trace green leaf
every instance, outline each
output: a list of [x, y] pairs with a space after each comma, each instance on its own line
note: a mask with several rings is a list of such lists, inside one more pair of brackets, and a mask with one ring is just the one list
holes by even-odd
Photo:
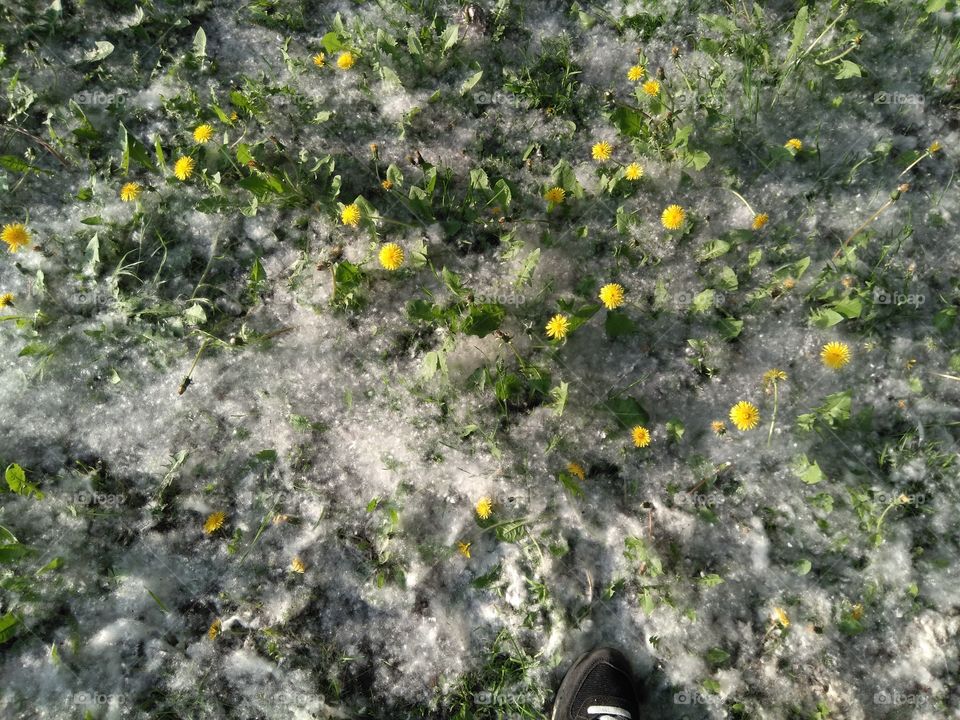
[[553, 400], [551, 406], [557, 416], [562, 416], [564, 411], [568, 396], [568, 389], [569, 385], [565, 382], [561, 382], [559, 385], [551, 389], [550, 394]]
[[201, 305], [197, 303], [194, 303], [184, 311], [183, 316], [186, 323], [193, 326], [201, 325], [207, 321], [207, 316], [205, 311]]
[[569, 473], [565, 471], [559, 471], [556, 477], [563, 487], [575, 497], [584, 497], [584, 492], [574, 477]]
[[198, 59], [206, 57], [206, 46], [207, 40], [205, 32], [203, 28], [199, 27], [195, 34], [193, 41], [193, 56]]
[[803, 576], [809, 573], [812, 567], [812, 563], [807, 559], [800, 559], [794, 566], [794, 570], [798, 575]]
[[731, 248], [731, 244], [724, 240], [716, 239], [708, 242], [701, 248], [697, 255], [697, 260], [703, 262], [717, 258], [727, 253]]
[[333, 269], [334, 291], [331, 301], [335, 306], [344, 307], [360, 303], [358, 291], [365, 277], [363, 271], [359, 266], [348, 261], [343, 261], [335, 264]]
[[20, 623], [20, 619], [11, 612], [8, 612], [0, 618], [0, 645], [10, 640], [15, 635], [17, 627]]
[[792, 27], [792, 38], [790, 47], [789, 47], [786, 59], [787, 63], [792, 62], [796, 57], [807, 31], [809, 10], [805, 4], [797, 13], [794, 19]]
[[484, 337], [499, 328], [505, 316], [505, 308], [498, 303], [482, 303], [472, 305], [466, 317], [461, 321], [460, 329], [464, 334], [479, 337]]
[[844, 317], [836, 311], [828, 308], [823, 308], [812, 312], [808, 319], [810, 324], [822, 329], [831, 327], [843, 321]]
[[709, 588], [717, 586], [724, 583], [723, 578], [717, 574], [712, 573], [703, 576], [698, 579], [698, 581], [701, 586]]
[[498, 539], [505, 542], [515, 543], [522, 539], [527, 533], [524, 519], [505, 523], [496, 527], [495, 533]]
[[27, 481], [26, 474], [22, 467], [17, 464], [10, 464], [5, 471], [5, 479], [10, 490], [19, 495], [27, 497], [34, 497], [38, 500], [43, 499], [44, 495], [36, 486]]
[[860, 317], [862, 310], [862, 303], [860, 299], [852, 297], [839, 300], [833, 303], [833, 309], [842, 315], [846, 318], [851, 319]]
[[834, 79], [846, 79], [854, 77], [861, 77], [861, 70], [860, 66], [853, 62], [848, 60], [842, 60], [841, 65]]
[[445, 53], [453, 47], [457, 42], [459, 38], [459, 24], [453, 23], [448, 25], [441, 37], [443, 44], [442, 49], [442, 53]]
[[0, 155], [0, 166], [7, 170], [20, 173], [33, 172], [38, 174], [41, 172], [49, 172], [31, 164], [18, 157], [13, 155]]
[[744, 324], [743, 320], [728, 316], [720, 318], [716, 321], [715, 326], [722, 339], [726, 341], [731, 341], [741, 334]]
[[708, 288], [697, 294], [692, 300], [690, 310], [694, 313], [705, 313], [714, 307], [715, 299], [715, 290]]
[[727, 661], [730, 657], [730, 654], [718, 647], [714, 647], [709, 649], [706, 656], [707, 661], [712, 665], [720, 665]]
[[812, 485], [821, 482], [824, 478], [822, 471], [816, 461], [810, 462], [805, 454], [800, 454], [794, 460], [794, 472], [804, 483]]
[[95, 62], [103, 60], [113, 52], [114, 46], [111, 42], [104, 40], [100, 40], [95, 42], [94, 48], [84, 53], [83, 60], [89, 62]]
[[121, 165], [121, 169], [124, 175], [128, 173], [130, 161], [132, 159], [153, 172], [157, 171], [156, 165], [151, 160], [147, 147], [128, 132], [123, 123], [120, 123], [119, 130], [122, 153]]
[[631, 335], [636, 331], [636, 325], [632, 319], [625, 313], [614, 310], [607, 313], [605, 321], [605, 330], [608, 337], [614, 338]]
[[630, 429], [638, 425], [644, 425], [649, 421], [649, 417], [646, 411], [637, 400], [631, 397], [618, 397], [606, 400], [604, 407], [614, 414], [619, 423], [625, 428]]
[[629, 137], [639, 137], [644, 134], [645, 126], [645, 118], [641, 112], [626, 106], [620, 105], [610, 115], [610, 121], [619, 131], [622, 134]]
[[321, 44], [328, 54], [334, 54], [344, 47], [339, 34], [335, 31], [331, 31], [324, 35], [321, 40]]
[[461, 84], [459, 93], [462, 97], [471, 90], [481, 79], [484, 71], [480, 70], [469, 77]]

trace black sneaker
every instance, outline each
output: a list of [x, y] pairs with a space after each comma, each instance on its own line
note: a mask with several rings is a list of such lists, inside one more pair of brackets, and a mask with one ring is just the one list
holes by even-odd
[[552, 720], [639, 720], [638, 704], [629, 662], [620, 652], [611, 648], [598, 648], [580, 657], [567, 672], [558, 690], [552, 714]]

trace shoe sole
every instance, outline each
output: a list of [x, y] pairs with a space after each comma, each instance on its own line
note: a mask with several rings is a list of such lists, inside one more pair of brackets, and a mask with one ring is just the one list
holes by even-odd
[[557, 712], [560, 702], [565, 690], [569, 691], [569, 687], [567, 683], [568, 679], [573, 679], [576, 675], [573, 671], [587, 659], [593, 652], [592, 650], [584, 653], [572, 664], [566, 673], [558, 689], [551, 714], [551, 720], [558, 720], [557, 716]]

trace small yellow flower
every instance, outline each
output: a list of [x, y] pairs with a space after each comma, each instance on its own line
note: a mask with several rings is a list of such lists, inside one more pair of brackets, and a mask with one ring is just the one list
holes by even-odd
[[216, 639], [220, 635], [222, 631], [222, 621], [218, 618], [211, 623], [207, 633], [207, 637], [212, 641]]
[[759, 213], [754, 216], [752, 223], [752, 230], [760, 230], [768, 223], [769, 219], [769, 215], [765, 213]]
[[341, 220], [342, 224], [354, 227], [358, 227], [361, 217], [361, 212], [359, 207], [355, 202], [344, 207], [341, 212]]
[[641, 65], [634, 65], [629, 68], [627, 73], [627, 77], [629, 81], [635, 82], [640, 80], [644, 76], [646, 72], [645, 68]]
[[397, 243], [388, 243], [382, 247], [379, 253], [379, 262], [386, 270], [394, 271], [400, 268], [404, 260], [404, 251]]
[[5, 293], [0, 296], [0, 309], [3, 309], [9, 306], [13, 306], [15, 299], [13, 293]]
[[933, 141], [927, 149], [927, 152], [931, 154], [931, 155], [941, 150], [943, 145], [938, 141]]
[[130, 182], [123, 185], [120, 191], [120, 197], [123, 202], [131, 202], [137, 199], [140, 195], [142, 191], [142, 188], [140, 184], [136, 182]]
[[626, 166], [624, 173], [625, 178], [630, 181], [638, 181], [643, 175], [643, 170], [642, 166], [635, 162]]
[[472, 543], [463, 541], [459, 541], [457, 544], [457, 548], [458, 552], [466, 558], [469, 559], [471, 558], [471, 547]]
[[788, 277], [783, 280], [781, 284], [784, 290], [792, 290], [796, 285], [796, 281], [793, 277]]
[[571, 461], [567, 466], [567, 471], [572, 475], [576, 477], [581, 481], [585, 480], [586, 472], [583, 466], [575, 461]]
[[183, 181], [187, 180], [192, 174], [195, 166], [195, 162], [192, 157], [186, 156], [182, 156], [175, 161], [173, 173], [175, 177], [180, 180]]
[[717, 436], [721, 436], [725, 434], [727, 430], [725, 423], [718, 420], [711, 423], [711, 429]]
[[239, 117], [236, 111], [232, 111], [234, 112], [231, 112], [230, 118], [229, 118], [231, 122], [236, 122], [239, 118]]
[[21, 223], [6, 224], [0, 234], [0, 239], [7, 244], [10, 252], [15, 254], [21, 248], [29, 244], [30, 240], [30, 234], [25, 225]]
[[646, 447], [650, 444], [651, 438], [649, 430], [643, 426], [638, 425], [632, 428], [631, 433], [632, 439], [635, 447], [640, 448]]
[[559, 187], [552, 187], [543, 196], [546, 201], [553, 204], [559, 204], [563, 202], [565, 198], [565, 192], [563, 188]]
[[623, 305], [625, 296], [625, 290], [619, 283], [610, 283], [605, 285], [600, 289], [599, 298], [605, 307], [609, 310], [615, 309]]
[[226, 519], [226, 513], [222, 511], [218, 511], [210, 514], [206, 519], [203, 525], [203, 530], [205, 534], [210, 534], [223, 527]]
[[592, 146], [592, 155], [593, 159], [599, 162], [604, 162], [610, 159], [613, 149], [611, 144], [606, 141], [600, 141]]
[[764, 373], [762, 377], [763, 385], [767, 386], [780, 381], [787, 379], [787, 374], [783, 371], [776, 368], [772, 368]]
[[381, 187], [385, 190], [389, 190], [393, 188], [393, 182], [389, 179], [384, 179], [381, 183]]
[[686, 215], [685, 210], [679, 205], [673, 204], [664, 209], [661, 216], [661, 222], [664, 228], [671, 230], [676, 230], [681, 228], [684, 223]]
[[293, 572], [301, 574], [305, 573], [306, 566], [303, 560], [299, 556], [295, 556], [291, 561], [291, 565], [290, 568]]
[[795, 152], [801, 151], [803, 147], [803, 144], [801, 140], [797, 138], [791, 138], [785, 143], [784, 147]]
[[316, 67], [321, 68], [325, 66], [326, 58], [324, 52], [317, 52], [312, 58], [313, 63]]
[[211, 140], [213, 136], [214, 130], [212, 126], [208, 124], [201, 124], [194, 130], [193, 135], [194, 141], [199, 144], [205, 143]]
[[779, 607], [774, 607], [773, 612], [773, 619], [783, 627], [785, 628], [790, 625], [790, 621], [788, 616], [785, 610]]
[[820, 357], [825, 366], [834, 370], [838, 370], [848, 364], [851, 358], [851, 352], [849, 346], [845, 343], [833, 341], [823, 346]]
[[648, 95], [652, 97], [656, 96], [660, 93], [661, 85], [659, 81], [652, 79], [644, 83], [642, 86], [643, 91]]
[[555, 340], [561, 340], [565, 338], [569, 332], [570, 324], [569, 319], [564, 314], [555, 314], [550, 320], [545, 327], [545, 331], [548, 337]]
[[338, 56], [337, 65], [341, 70], [349, 70], [355, 65], [355, 56], [350, 51], [344, 51]]
[[746, 401], [739, 401], [729, 410], [729, 418], [739, 431], [745, 431], [753, 429], [759, 424], [760, 415], [757, 407], [751, 403]]
[[493, 506], [493, 500], [488, 496], [484, 496], [477, 501], [475, 508], [478, 517], [483, 520], [489, 518], [492, 512]]

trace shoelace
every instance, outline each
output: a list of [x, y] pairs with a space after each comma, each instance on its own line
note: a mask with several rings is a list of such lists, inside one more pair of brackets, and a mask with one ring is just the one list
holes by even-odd
[[602, 706], [588, 706], [587, 711], [588, 716], [598, 715], [596, 718], [591, 718], [591, 720], [624, 720], [632, 720], [632, 716], [630, 712], [622, 708], [614, 706]]

